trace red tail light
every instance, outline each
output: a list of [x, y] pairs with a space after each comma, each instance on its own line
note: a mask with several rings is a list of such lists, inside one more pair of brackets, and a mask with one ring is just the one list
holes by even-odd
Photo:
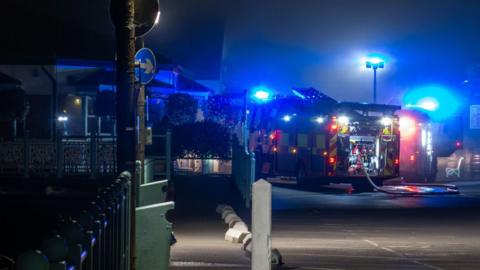
[[329, 159], [329, 163], [332, 164], [334, 164], [336, 162], [336, 158], [334, 157], [330, 157]]
[[455, 144], [455, 145], [457, 149], [461, 149], [462, 147], [462, 143], [460, 141], [456, 141]]
[[394, 165], [399, 165], [399, 159], [395, 159], [394, 163], [396, 164]]
[[415, 161], [415, 156], [414, 155], [410, 155], [410, 161]]

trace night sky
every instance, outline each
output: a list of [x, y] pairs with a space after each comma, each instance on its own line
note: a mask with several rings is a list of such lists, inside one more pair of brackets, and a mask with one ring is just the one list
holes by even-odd
[[231, 11], [227, 26], [224, 65], [224, 77], [228, 85], [246, 87], [261, 83], [276, 89], [284, 90], [294, 86], [313, 86], [340, 100], [371, 101], [372, 71], [363, 69], [360, 58], [370, 53], [379, 53], [385, 55], [387, 60], [385, 70], [380, 70], [378, 83], [380, 100], [389, 103], [398, 103], [404, 91], [426, 84], [440, 84], [454, 89], [461, 88], [462, 83], [466, 78], [467, 68], [479, 64], [480, 56], [479, 39], [480, 1], [415, 0], [387, 1], [368, 1], [348, 0], [326, 1], [305, 0], [301, 1], [273, 0], [262, 1], [241, 1], [242, 4], [235, 7], [236, 12]]
[[[293, 87], [315, 87], [340, 100], [370, 101], [371, 96], [372, 72], [361, 67], [361, 57], [374, 52], [386, 56], [386, 69], [379, 71], [379, 94], [381, 102], [398, 103], [404, 91], [428, 84], [441, 84], [458, 91], [467, 77], [467, 69], [480, 64], [479, 32], [478, 27], [480, 20], [480, 1], [468, 0], [329, 0], [161, 0], [162, 17], [159, 27], [153, 30], [146, 39], [146, 45], [161, 53], [171, 57], [193, 73], [197, 79], [208, 80], [222, 78], [229, 91], [237, 91], [263, 84], [281, 92]], [[111, 59], [113, 54], [113, 27], [109, 21], [108, 0], [62, 1], [19, 1], [8, 0], [1, 19], [4, 37], [1, 47], [1, 61], [16, 55], [26, 56], [53, 55], [58, 57]]]

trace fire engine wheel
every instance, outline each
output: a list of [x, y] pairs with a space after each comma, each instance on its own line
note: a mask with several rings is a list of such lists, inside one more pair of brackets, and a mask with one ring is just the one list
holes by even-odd
[[297, 164], [295, 176], [296, 176], [297, 186], [305, 186], [306, 184], [306, 176], [305, 167], [303, 163], [298, 163], [300, 164]]

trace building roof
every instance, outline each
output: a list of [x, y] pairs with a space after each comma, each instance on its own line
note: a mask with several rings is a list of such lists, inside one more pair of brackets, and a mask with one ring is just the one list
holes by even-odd
[[0, 86], [5, 87], [20, 87], [22, 84], [22, 82], [17, 79], [6, 74], [0, 72]]

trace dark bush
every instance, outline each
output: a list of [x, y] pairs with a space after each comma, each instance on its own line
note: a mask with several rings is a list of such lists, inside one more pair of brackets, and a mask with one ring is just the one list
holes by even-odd
[[172, 154], [174, 158], [191, 157], [204, 159], [205, 158], [214, 158], [225, 159], [230, 157], [230, 133], [228, 129], [222, 125], [211, 121], [205, 121], [203, 122], [194, 122], [186, 123], [174, 127], [172, 131]]
[[179, 125], [184, 123], [193, 122], [195, 121], [197, 111], [198, 107], [198, 102], [191, 95], [185, 94], [173, 94], [168, 97], [166, 104], [166, 114], [171, 124], [175, 125]]

